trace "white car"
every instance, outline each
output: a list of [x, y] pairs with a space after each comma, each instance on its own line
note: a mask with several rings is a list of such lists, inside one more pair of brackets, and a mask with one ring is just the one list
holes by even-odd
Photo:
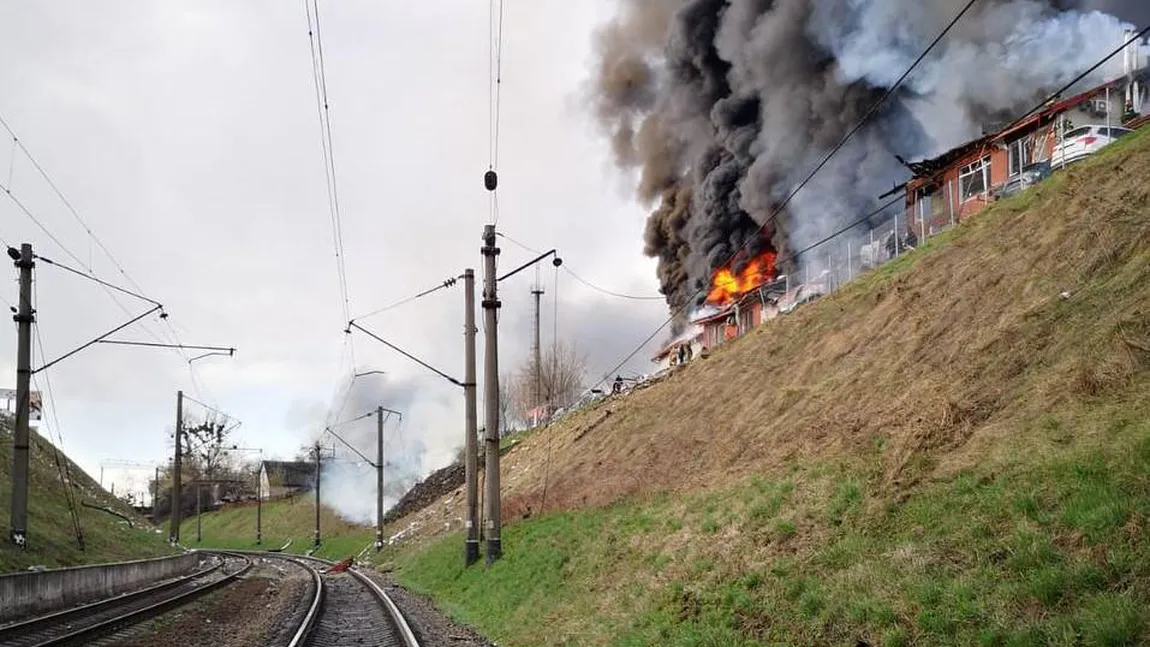
[[1093, 125], [1086, 125], [1074, 129], [1066, 133], [1061, 143], [1056, 145], [1050, 160], [1051, 166], [1055, 168], [1061, 165], [1076, 162], [1094, 153], [1120, 138], [1134, 132], [1129, 129], [1117, 126]]

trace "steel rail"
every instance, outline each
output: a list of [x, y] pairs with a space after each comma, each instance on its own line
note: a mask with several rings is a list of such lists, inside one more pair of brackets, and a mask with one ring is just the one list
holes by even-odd
[[82, 644], [88, 644], [91, 639], [104, 635], [122, 627], [134, 625], [162, 614], [166, 611], [184, 604], [233, 582], [253, 566], [253, 561], [245, 556], [235, 555], [244, 559], [247, 563], [234, 573], [226, 574], [220, 579], [200, 585], [189, 591], [163, 599], [153, 604], [106, 620], [38, 644], [36, 647], [44, 647], [73, 644], [81, 639], [86, 639]]
[[324, 594], [323, 581], [317, 570], [299, 561], [282, 555], [275, 556], [302, 567], [311, 575], [315, 591], [314, 595], [308, 610], [299, 627], [288, 644], [288, 647], [300, 647], [305, 644], [306, 639], [313, 629], [318, 618]]
[[[335, 563], [329, 560], [306, 555], [288, 555], [280, 553], [269, 553], [261, 551], [228, 551], [242, 554], [257, 555], [267, 558], [274, 558], [289, 561], [307, 568], [311, 573], [316, 584], [316, 593], [310, 604], [308, 612], [296, 632], [289, 647], [300, 647], [306, 644], [317, 624], [322, 612], [322, 602], [324, 595], [324, 585], [319, 570], [305, 563], [310, 561], [328, 567]], [[409, 624], [396, 604], [379, 585], [354, 567], [349, 567], [347, 572], [370, 592], [372, 596], [382, 607], [405, 647], [421, 647]]]
[[188, 574], [139, 589], [98, 600], [81, 605], [28, 618], [0, 626], [0, 646], [13, 638], [24, 636], [30, 632], [41, 631], [49, 626], [63, 624], [71, 619], [79, 618], [109, 608], [113, 608], [162, 591], [180, 586], [210, 574], [223, 566], [223, 560], [207, 568], [202, 568]]

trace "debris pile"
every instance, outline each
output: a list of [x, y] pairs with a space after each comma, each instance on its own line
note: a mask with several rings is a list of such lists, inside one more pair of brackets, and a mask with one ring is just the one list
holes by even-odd
[[448, 494], [464, 485], [465, 471], [462, 462], [456, 462], [430, 474], [427, 478], [413, 486], [385, 515], [384, 520], [385, 524], [391, 523], [405, 516], [421, 510], [435, 502], [441, 497]]

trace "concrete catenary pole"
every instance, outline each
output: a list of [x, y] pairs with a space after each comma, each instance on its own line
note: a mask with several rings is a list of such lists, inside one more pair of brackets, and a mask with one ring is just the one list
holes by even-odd
[[314, 445], [315, 477], [315, 503], [314, 536], [313, 547], [319, 547], [321, 542], [320, 512], [321, 500], [320, 496], [321, 474], [321, 462], [320, 453], [321, 449], [318, 441]]
[[496, 256], [501, 252], [495, 244], [496, 234], [494, 225], [485, 225], [484, 229], [482, 253], [484, 257], [484, 292], [482, 304], [485, 324], [485, 477], [485, 523], [486, 563], [488, 567], [501, 557], [500, 518], [499, 413], [498, 348], [497, 335], [498, 310], [501, 305], [497, 297]]
[[181, 491], [183, 416], [183, 393], [181, 389], [177, 394], [175, 442], [172, 471], [172, 486], [169, 539], [171, 543], [176, 544], [180, 539], [181, 507]]
[[376, 526], [376, 537], [375, 544], [377, 553], [383, 548], [384, 488], [384, 436], [383, 407], [379, 406], [376, 411], [377, 417], [377, 451], [376, 455], [377, 479], [376, 511], [377, 515]]
[[154, 479], [152, 493], [152, 524], [159, 526], [158, 501], [160, 486], [160, 470], [159, 466], [156, 466], [154, 472]]
[[534, 390], [534, 402], [536, 413], [535, 426], [539, 425], [541, 421], [539, 417], [539, 409], [542, 403], [543, 395], [543, 384], [540, 331], [540, 300], [544, 292], [540, 284], [531, 290], [534, 302], [533, 354]]
[[196, 494], [196, 516], [197, 536], [196, 540], [199, 544], [202, 540], [202, 526], [201, 522], [202, 512], [202, 503], [201, 499], [202, 493], [202, 484], [198, 477], [195, 482]]
[[257, 506], [256, 529], [256, 545], [262, 545], [262, 501], [263, 497], [262, 480], [263, 459], [262, 461], [263, 450], [261, 449], [259, 453], [261, 466], [256, 474], [257, 484], [256, 488], [257, 492]]
[[465, 315], [464, 335], [465, 341], [465, 370], [464, 379], [465, 401], [465, 458], [466, 516], [465, 567], [473, 564], [479, 560], [479, 529], [477, 517], [478, 499], [478, 482], [477, 435], [478, 431], [477, 412], [476, 339], [477, 329], [475, 319], [475, 282], [474, 269], [464, 269]]
[[18, 549], [27, 550], [27, 520], [29, 485], [30, 403], [31, 355], [31, 328], [35, 315], [32, 305], [32, 286], [34, 262], [32, 245], [24, 243], [18, 253], [14, 248], [9, 248], [8, 252], [19, 271], [19, 304], [14, 319], [17, 324], [18, 341], [17, 346], [16, 409], [13, 445], [10, 521], [10, 540]]

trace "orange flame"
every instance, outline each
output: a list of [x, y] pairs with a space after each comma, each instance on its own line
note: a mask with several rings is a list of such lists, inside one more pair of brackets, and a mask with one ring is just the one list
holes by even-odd
[[731, 267], [724, 267], [717, 271], [713, 277], [712, 286], [707, 298], [707, 304], [722, 306], [732, 303], [745, 294], [756, 289], [766, 282], [774, 278], [776, 274], [776, 252], [768, 251], [749, 261], [738, 274], [734, 274]]

